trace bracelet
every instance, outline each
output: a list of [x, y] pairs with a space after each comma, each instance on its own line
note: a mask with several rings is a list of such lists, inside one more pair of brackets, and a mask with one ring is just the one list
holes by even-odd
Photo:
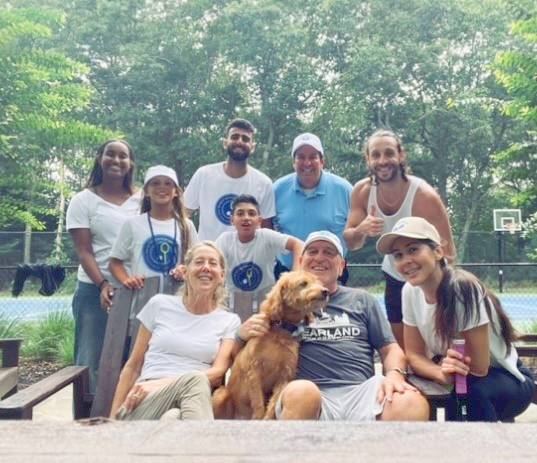
[[103, 279], [99, 285], [98, 286], [99, 291], [102, 291], [103, 286], [108, 283], [110, 282], [106, 279]]
[[241, 348], [242, 347], [246, 344], [247, 341], [243, 339], [240, 335], [240, 326], [236, 331], [234, 337], [235, 341], [240, 344]]
[[392, 368], [385, 373], [387, 374], [392, 371], [395, 371], [402, 375], [405, 378], [407, 378], [408, 374], [408, 372], [399, 367], [394, 367], [396, 368]]

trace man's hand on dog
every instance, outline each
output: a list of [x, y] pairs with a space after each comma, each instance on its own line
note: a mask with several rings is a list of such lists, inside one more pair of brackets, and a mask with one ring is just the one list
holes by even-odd
[[245, 341], [249, 340], [250, 338], [262, 336], [268, 332], [270, 328], [270, 322], [267, 314], [263, 313], [259, 313], [254, 315], [253, 315], [242, 324], [239, 329], [239, 333], [240, 337]]

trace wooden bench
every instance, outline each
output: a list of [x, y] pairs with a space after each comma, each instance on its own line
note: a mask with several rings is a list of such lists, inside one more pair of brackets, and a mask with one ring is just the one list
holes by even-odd
[[260, 306], [268, 292], [272, 288], [268, 287], [255, 292], [242, 292], [238, 291], [234, 292], [230, 292], [229, 296], [228, 305], [229, 309], [240, 317], [242, 323], [252, 315], [259, 312]]
[[0, 365], [0, 400], [14, 394], [17, 390], [19, 371], [18, 367], [19, 363], [19, 353], [22, 340], [20, 339], [0, 339], [1, 362]]
[[160, 292], [171, 294], [176, 292], [180, 284], [171, 278], [164, 280], [160, 289], [160, 277], [146, 278], [143, 290], [135, 291], [124, 288], [116, 289], [112, 308], [109, 314], [100, 362], [98, 378], [95, 395], [89, 394], [88, 381], [89, 376], [87, 366], [69, 366], [59, 371], [0, 402], [0, 419], [31, 419], [33, 407], [68, 385], [73, 383], [74, 418], [78, 419], [90, 417], [108, 416], [121, 369], [125, 362], [130, 350], [130, 339], [135, 337], [138, 329], [139, 323], [136, 318], [131, 319], [131, 307], [134, 315], [138, 313], [148, 300], [154, 295]]
[[531, 370], [534, 376], [535, 380], [535, 385], [534, 394], [532, 400], [533, 403], [537, 404], [537, 334], [525, 334], [520, 336], [520, 343], [517, 343], [516, 347], [519, 357], [524, 361], [525, 358], [529, 360], [529, 362], [525, 362], [526, 366]]

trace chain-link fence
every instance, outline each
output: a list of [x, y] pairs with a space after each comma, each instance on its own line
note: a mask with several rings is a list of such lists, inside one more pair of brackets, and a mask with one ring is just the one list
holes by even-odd
[[[500, 298], [507, 312], [520, 332], [537, 332], [537, 264], [490, 264], [466, 264], [462, 266], [476, 275], [486, 283]], [[76, 284], [76, 266], [72, 265], [66, 268], [66, 278], [60, 289], [53, 295], [49, 297], [39, 295], [40, 282], [33, 278], [28, 279], [21, 295], [17, 298], [11, 297], [11, 288], [16, 271], [16, 267], [0, 267], [0, 317], [17, 318], [23, 320], [35, 320], [48, 313], [59, 310], [71, 311], [71, 300]], [[349, 286], [365, 288], [377, 297], [383, 307], [384, 280], [378, 264], [349, 264]]]

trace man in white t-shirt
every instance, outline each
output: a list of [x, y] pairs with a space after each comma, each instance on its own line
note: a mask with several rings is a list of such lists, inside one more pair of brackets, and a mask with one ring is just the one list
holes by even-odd
[[252, 195], [239, 195], [232, 204], [232, 220], [235, 230], [222, 233], [215, 242], [224, 255], [228, 266], [226, 286], [230, 292], [252, 292], [262, 290], [273, 286], [275, 282], [273, 270], [276, 258], [281, 253], [292, 253], [293, 269], [297, 269], [300, 256], [302, 252], [303, 242], [297, 238], [268, 229], [259, 229], [261, 221], [258, 201]]
[[263, 227], [272, 227], [272, 218], [275, 214], [275, 204], [271, 179], [258, 170], [248, 165], [248, 160], [255, 149], [254, 135], [256, 130], [249, 121], [242, 119], [235, 119], [228, 126], [226, 130], [226, 136], [223, 140], [223, 146], [228, 156], [226, 161], [202, 166], [194, 173], [184, 193], [185, 204], [191, 214], [199, 209], [199, 220], [198, 235], [200, 240], [214, 240], [224, 231], [232, 230], [231, 221], [231, 206], [234, 199], [241, 194], [249, 194], [255, 197], [259, 204]]

